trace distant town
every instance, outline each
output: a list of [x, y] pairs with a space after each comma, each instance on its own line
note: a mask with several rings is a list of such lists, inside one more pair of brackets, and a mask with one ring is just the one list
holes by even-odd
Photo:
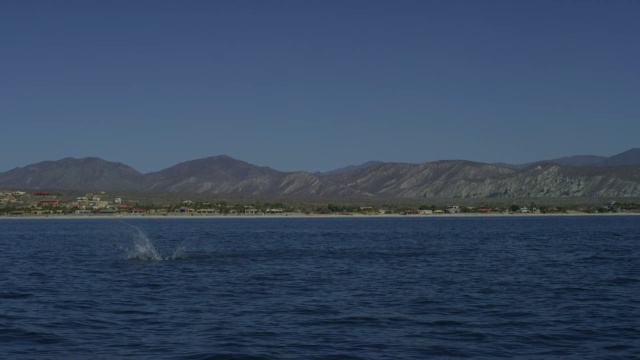
[[0, 216], [7, 217], [95, 215], [112, 216], [122, 215], [159, 216], [179, 215], [186, 216], [205, 216], [220, 215], [224, 216], [311, 215], [426, 215], [465, 214], [552, 214], [585, 213], [595, 214], [602, 213], [640, 213], [640, 203], [611, 201], [598, 205], [538, 206], [532, 202], [520, 205], [515, 203], [501, 206], [482, 204], [475, 206], [453, 204], [445, 205], [432, 205], [426, 204], [418, 206], [384, 205], [323, 204], [292, 205], [280, 202], [229, 203], [225, 201], [210, 202], [199, 200], [180, 199], [171, 203], [155, 204], [138, 200], [134, 196], [114, 195], [106, 192], [88, 193], [77, 196], [53, 192], [35, 191], [0, 191]]

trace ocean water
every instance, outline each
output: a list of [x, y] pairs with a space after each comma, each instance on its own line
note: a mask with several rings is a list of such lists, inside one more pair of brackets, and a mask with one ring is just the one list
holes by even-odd
[[177, 359], [333, 359], [516, 358], [611, 359], [640, 359], [640, 217], [595, 217], [433, 218], [246, 219], [26, 220], [0, 219], [0, 359], [130, 358]]

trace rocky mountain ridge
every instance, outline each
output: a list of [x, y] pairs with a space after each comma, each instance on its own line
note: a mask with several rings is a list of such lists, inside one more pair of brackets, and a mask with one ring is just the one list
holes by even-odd
[[640, 165], [640, 148], [633, 148], [623, 152], [609, 157], [593, 155], [580, 155], [564, 157], [548, 160], [544, 160], [535, 162], [516, 165], [502, 164], [503, 165], [516, 168], [523, 169], [534, 167], [546, 163], [551, 163], [559, 165], [579, 167], [588, 166], [608, 167], [617, 166]]
[[550, 161], [537, 163], [521, 168], [496, 164], [488, 164], [461, 160], [439, 161], [416, 164], [371, 162], [323, 174], [304, 172], [283, 172], [267, 167], [261, 167], [226, 156], [217, 156], [184, 162], [160, 171], [143, 174], [126, 165], [97, 158], [74, 159], [68, 158], [56, 161], [46, 161], [0, 173], [0, 189], [44, 189], [106, 191], [133, 191], [163, 193], [186, 193], [257, 196], [397, 198], [460, 198], [557, 197], [640, 197], [640, 149], [633, 149], [607, 159], [598, 165], [580, 166], [567, 166]]

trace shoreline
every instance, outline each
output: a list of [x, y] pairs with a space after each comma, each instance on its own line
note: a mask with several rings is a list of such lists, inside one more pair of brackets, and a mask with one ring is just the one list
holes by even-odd
[[213, 215], [169, 214], [165, 215], [151, 214], [123, 214], [111, 215], [89, 214], [39, 215], [6, 215], [0, 216], [0, 221], [5, 220], [105, 220], [114, 219], [112, 220], [152, 219], [165, 219], [169, 220], [182, 219], [294, 219], [342, 219], [365, 218], [418, 218], [422, 219], [431, 218], [521, 218], [531, 217], [533, 218], [556, 217], [608, 217], [631, 216], [640, 216], [640, 213], [595, 213], [570, 212], [566, 213], [541, 214], [531, 213], [526, 213], [522, 214], [518, 213], [482, 214], [477, 213], [455, 214], [434, 214], [424, 215], [414, 214], [410, 215], [398, 214], [378, 214], [374, 215], [362, 214], [306, 214], [294, 213], [259, 215], [221, 215], [217, 214]]

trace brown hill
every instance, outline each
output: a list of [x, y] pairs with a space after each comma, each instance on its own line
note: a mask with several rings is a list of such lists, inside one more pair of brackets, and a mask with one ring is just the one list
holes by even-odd
[[125, 164], [106, 161], [100, 158], [92, 157], [78, 159], [69, 157], [56, 161], [46, 161], [14, 169], [0, 174], [0, 187], [6, 188], [51, 189], [82, 190], [117, 190], [136, 191], [141, 189], [142, 174]]

